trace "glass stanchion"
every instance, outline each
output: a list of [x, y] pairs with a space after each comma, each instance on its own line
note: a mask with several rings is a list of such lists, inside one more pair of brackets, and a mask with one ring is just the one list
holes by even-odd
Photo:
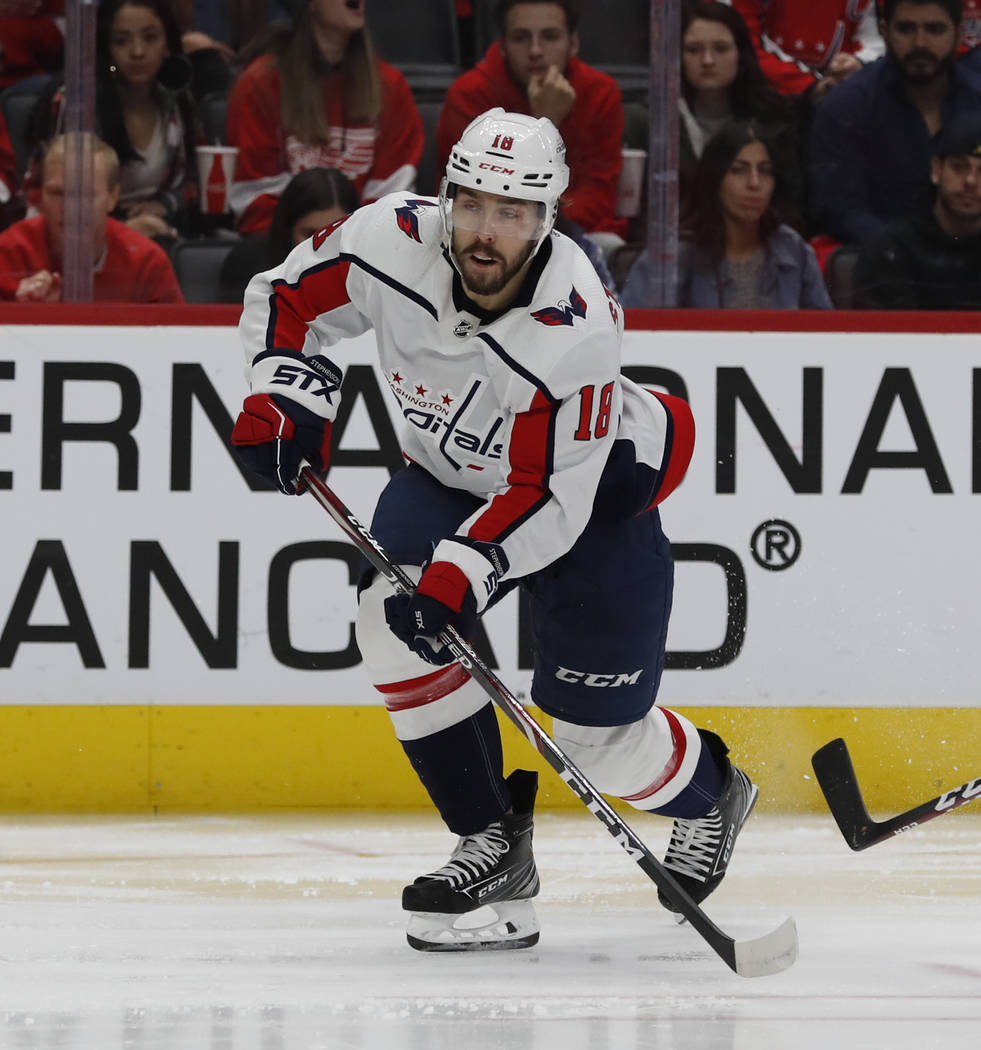
[[65, 185], [64, 216], [63, 301], [85, 303], [92, 301], [94, 264], [93, 253], [94, 227], [93, 205], [94, 191], [94, 171], [93, 137], [95, 104], [95, 34], [96, 0], [66, 0], [65, 77], [65, 132], [67, 136], [64, 161]]
[[653, 307], [674, 307], [676, 302], [678, 249], [679, 170], [679, 112], [681, 33], [681, 0], [651, 0], [651, 69], [649, 119], [648, 216], [647, 246], [651, 277], [650, 302]]

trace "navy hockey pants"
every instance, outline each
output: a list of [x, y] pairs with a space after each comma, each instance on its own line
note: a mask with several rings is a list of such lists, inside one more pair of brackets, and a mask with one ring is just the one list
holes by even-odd
[[[516, 582], [530, 594], [535, 662], [531, 700], [549, 714], [579, 725], [624, 725], [638, 720], [653, 706], [662, 672], [673, 585], [673, 561], [669, 542], [663, 534], [657, 509], [640, 515], [607, 520], [595, 513], [570, 551], [549, 566]], [[370, 530], [397, 563], [422, 566], [439, 540], [452, 535], [483, 501], [464, 491], [445, 487], [419, 466], [410, 465], [395, 475], [380, 496]], [[512, 588], [503, 585], [494, 601]], [[362, 585], [372, 577], [368, 569]]]

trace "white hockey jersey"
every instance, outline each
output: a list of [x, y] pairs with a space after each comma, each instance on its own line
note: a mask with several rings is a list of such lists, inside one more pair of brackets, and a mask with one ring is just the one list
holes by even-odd
[[[247, 288], [240, 327], [254, 393], [284, 394], [330, 420], [337, 412], [344, 339], [375, 329], [381, 368], [404, 419], [401, 437], [404, 455], [448, 486], [466, 490], [484, 501], [457, 534], [501, 545], [509, 563], [508, 577], [521, 577], [553, 562], [569, 549], [585, 527], [612, 446], [617, 437], [632, 439], [637, 458], [650, 466], [652, 502], [679, 482], [690, 455], [690, 435], [675, 441], [670, 398], [655, 398], [619, 375], [623, 314], [615, 295], [605, 289], [585, 254], [568, 238], [554, 231], [535, 257], [523, 286], [507, 310], [489, 316], [468, 298], [443, 245], [443, 226], [437, 199], [398, 192], [365, 207], [297, 247], [280, 267], [256, 276]], [[297, 366], [297, 351], [309, 359], [323, 354], [314, 371]], [[678, 453], [673, 471], [666, 462], [673, 449]]]

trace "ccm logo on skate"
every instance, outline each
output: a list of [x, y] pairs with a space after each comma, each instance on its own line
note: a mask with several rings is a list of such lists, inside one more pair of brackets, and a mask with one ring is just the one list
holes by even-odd
[[497, 889], [508, 881], [509, 875], [505, 874], [480, 889], [477, 895], [478, 899], [479, 899]]
[[643, 667], [631, 673], [605, 674], [591, 673], [569, 669], [559, 666], [555, 674], [556, 678], [561, 681], [573, 684], [583, 684], [590, 687], [599, 688], [615, 688], [620, 686], [637, 684], [643, 672]]

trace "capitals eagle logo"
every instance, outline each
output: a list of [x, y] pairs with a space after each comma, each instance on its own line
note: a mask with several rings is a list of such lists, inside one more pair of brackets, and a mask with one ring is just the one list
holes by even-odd
[[421, 243], [418, 222], [418, 208], [426, 206], [436, 206], [434, 201], [422, 199], [413, 199], [405, 202], [403, 206], [395, 209], [396, 220], [399, 229], [409, 238]]
[[537, 321], [547, 326], [572, 326], [576, 317], [585, 318], [587, 310], [586, 302], [573, 286], [570, 291], [568, 301], [560, 300], [558, 306], [544, 308], [533, 312], [531, 316]]

